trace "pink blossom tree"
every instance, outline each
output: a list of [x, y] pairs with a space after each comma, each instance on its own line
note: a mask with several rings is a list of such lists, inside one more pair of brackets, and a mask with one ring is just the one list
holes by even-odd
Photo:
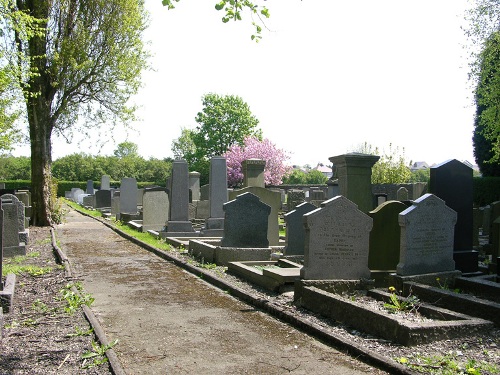
[[224, 155], [227, 159], [228, 181], [229, 186], [234, 187], [240, 185], [243, 180], [242, 161], [253, 158], [261, 159], [266, 161], [266, 166], [264, 172], [264, 180], [266, 185], [280, 185], [284, 176], [291, 170], [291, 166], [288, 166], [284, 163], [290, 158], [289, 154], [285, 151], [276, 147], [276, 145], [267, 139], [260, 140], [255, 137], [250, 136], [245, 138], [243, 146], [236, 144], [232, 145]]

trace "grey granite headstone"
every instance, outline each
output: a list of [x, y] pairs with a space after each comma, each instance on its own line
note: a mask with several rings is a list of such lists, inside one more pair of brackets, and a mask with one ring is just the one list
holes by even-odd
[[373, 227], [370, 233], [370, 239], [368, 265], [371, 271], [395, 271], [399, 262], [400, 248], [400, 235], [399, 214], [408, 207], [399, 201], [388, 201], [383, 203], [374, 210], [368, 213], [373, 220]]
[[95, 206], [95, 196], [94, 194], [90, 194], [84, 196], [82, 204], [86, 207], [90, 207], [94, 208]]
[[110, 190], [110, 176], [106, 175], [103, 175], [101, 178], [101, 183], [100, 190]]
[[87, 181], [86, 192], [88, 194], [94, 194], [94, 191], [93, 180], [89, 180]]
[[244, 176], [243, 186], [248, 187], [252, 186], [264, 188], [265, 186], [264, 170], [266, 165], [266, 161], [264, 160], [252, 158], [245, 160], [241, 163], [242, 167], [242, 171]]
[[137, 205], [137, 197], [138, 193], [137, 182], [135, 178], [124, 178], [121, 180], [120, 193], [120, 213], [135, 214], [138, 212]]
[[400, 259], [397, 268], [397, 274], [403, 276], [452, 271], [456, 270], [453, 258], [453, 249], [454, 231], [457, 218], [457, 213], [446, 205], [443, 200], [432, 194], [427, 194], [414, 201], [413, 205], [399, 214], [399, 223], [401, 227], [401, 238]]
[[269, 246], [280, 246], [279, 237], [279, 211], [281, 208], [281, 196], [279, 192], [260, 187], [251, 186], [229, 192], [229, 199], [235, 199], [237, 195], [239, 195], [248, 192], [259, 197], [259, 200], [271, 207], [271, 211], [268, 220], [268, 229], [267, 231]]
[[236, 199], [230, 201], [224, 204], [223, 209], [225, 213], [224, 228], [224, 235], [221, 241], [221, 247], [246, 248], [266, 248], [270, 245], [267, 238], [268, 218], [271, 211], [271, 207], [264, 203], [254, 194], [248, 192], [237, 196]]
[[286, 245], [283, 251], [284, 256], [297, 255], [304, 255], [305, 232], [303, 215], [317, 208], [315, 205], [307, 202], [303, 202], [295, 207], [296, 208], [283, 216], [286, 224]]
[[149, 230], [157, 231], [158, 232], [164, 230], [168, 222], [169, 202], [168, 196], [165, 188], [148, 188], [144, 189], [143, 204], [143, 216], [142, 231], [145, 232]]
[[95, 208], [107, 208], [111, 207], [111, 192], [108, 188], [107, 190], [100, 190], [96, 191], [95, 196]]
[[223, 205], [228, 202], [227, 177], [227, 167], [226, 158], [222, 157], [212, 157], [210, 164], [209, 191], [209, 217], [205, 223], [205, 228], [203, 231], [205, 236], [222, 236], [224, 225], [224, 212]]
[[338, 196], [322, 203], [321, 207], [304, 215], [304, 220], [306, 233], [305, 240], [304, 266], [301, 270], [301, 278], [308, 280], [354, 280], [367, 279], [371, 276], [368, 266], [369, 242], [369, 234], [372, 227], [372, 218], [358, 209], [357, 205], [343, 196]]
[[168, 235], [182, 235], [182, 233], [187, 233], [194, 232], [192, 224], [189, 220], [189, 178], [188, 165], [185, 160], [175, 160], [172, 164], [170, 208], [169, 220], [168, 222], [167, 231]]
[[207, 185], [202, 185], [200, 188], [200, 200], [209, 200], [209, 184], [205, 184]]

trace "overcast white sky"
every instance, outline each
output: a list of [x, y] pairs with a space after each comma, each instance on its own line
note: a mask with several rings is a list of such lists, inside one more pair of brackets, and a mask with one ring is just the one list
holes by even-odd
[[[468, 5], [468, 0], [270, 0], [266, 2], [271, 14], [267, 23], [272, 32], [264, 31], [262, 41], [257, 44], [249, 39], [253, 30], [250, 21], [222, 24], [222, 14], [214, 9], [215, 0], [181, 0], [176, 9], [169, 11], [161, 5], [161, 0], [146, 0], [146, 5], [151, 14], [151, 25], [146, 34], [151, 43], [150, 49], [155, 55], [151, 62], [156, 71], [144, 73], [144, 87], [135, 100], [142, 108], [138, 114], [144, 120], [136, 125], [138, 132], [128, 134], [128, 140], [137, 143], [142, 156], [160, 158], [171, 156], [171, 141], [181, 135], [181, 127], [196, 127], [195, 116], [202, 108], [201, 97], [208, 92], [242, 96], [258, 119], [264, 136], [291, 153], [290, 164], [306, 164], [329, 163], [329, 157], [351, 151], [364, 142], [386, 149], [390, 143], [405, 149], [407, 160], [437, 163], [454, 158], [474, 162], [471, 142], [474, 110], [467, 78], [466, 39], [460, 26], [464, 25], [463, 14]], [[78, 151], [96, 154], [100, 151], [88, 143], [68, 146], [55, 138], [53, 148], [54, 159]], [[115, 134], [115, 143], [110, 142], [100, 154], [111, 155], [116, 144], [127, 139], [127, 134]]]

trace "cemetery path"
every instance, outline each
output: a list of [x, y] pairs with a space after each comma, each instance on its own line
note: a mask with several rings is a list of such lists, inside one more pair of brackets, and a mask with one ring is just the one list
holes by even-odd
[[76, 278], [82, 281], [84, 291], [91, 294], [95, 299], [92, 309], [104, 330], [109, 341], [118, 340], [118, 344], [113, 348], [127, 374], [343, 374], [384, 373], [352, 358], [287, 325], [272, 318], [160, 258], [121, 237], [103, 224], [79, 213], [72, 209], [66, 216], [66, 222], [55, 228], [61, 249], [67, 254]]

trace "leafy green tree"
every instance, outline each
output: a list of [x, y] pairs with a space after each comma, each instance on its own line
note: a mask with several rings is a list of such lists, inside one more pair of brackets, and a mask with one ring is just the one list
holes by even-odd
[[244, 139], [248, 136], [255, 136], [261, 140], [261, 133], [257, 128], [259, 122], [257, 118], [251, 113], [250, 108], [240, 97], [231, 95], [222, 96], [215, 94], [207, 94], [202, 98], [203, 110], [197, 114], [195, 120], [199, 124], [191, 135], [193, 142], [196, 147], [195, 155], [199, 159], [205, 158], [209, 159], [214, 156], [219, 156], [225, 153], [233, 144], [243, 145]]
[[114, 152], [114, 156], [119, 157], [117, 158], [131, 157], [135, 157], [139, 156], [138, 149], [138, 145], [132, 142], [128, 141], [118, 144], [116, 149]]
[[181, 128], [181, 136], [178, 138], [172, 141], [171, 149], [175, 159], [191, 159], [193, 154], [195, 154], [196, 148], [192, 138], [193, 130], [186, 128]]
[[221, 156], [233, 145], [243, 145], [246, 137], [251, 136], [262, 139], [261, 131], [257, 129], [259, 121], [251, 112], [247, 103], [243, 101], [240, 97], [231, 95], [222, 96], [215, 94], [207, 94], [202, 99], [203, 109], [197, 115], [195, 119], [198, 124], [196, 128], [191, 132], [190, 136], [194, 145], [194, 153], [189, 153], [183, 156], [189, 164], [190, 170], [199, 172], [201, 174], [200, 179], [200, 183], [204, 184], [208, 182], [209, 168], [210, 159], [215, 156]]
[[31, 173], [31, 162], [29, 157], [22, 156], [20, 157], [16, 157], [9, 155], [0, 158], [0, 180], [29, 180]]
[[428, 183], [430, 179], [430, 170], [428, 167], [427, 169], [423, 169], [412, 171], [411, 174], [409, 182], [414, 183], [419, 182], [423, 182]]
[[[251, 34], [251, 39], [257, 42], [261, 39], [262, 24], [263, 26], [264, 24], [263, 18], [269, 18], [269, 11], [265, 6], [261, 6], [249, 0], [222, 0], [215, 5], [216, 10], [226, 12], [222, 18], [222, 22], [226, 23], [231, 20], [238, 21], [242, 20], [242, 13], [246, 11], [249, 12], [252, 17], [255, 16], [259, 19], [259, 23], [253, 21], [252, 24], [255, 28], [255, 34]], [[174, 2], [178, 2], [181, 0], [162, 0], [163, 5], [168, 7], [168, 9], [174, 9]]]
[[473, 143], [475, 160], [484, 176], [500, 176], [500, 64], [500, 32], [495, 32], [490, 36], [486, 42], [485, 48], [481, 54], [481, 62], [479, 80], [477, 84], [475, 96], [476, 106], [476, 112], [474, 123]]
[[381, 153], [377, 147], [374, 147], [366, 142], [356, 148], [355, 152], [359, 152], [367, 154], [376, 155], [380, 156], [380, 159], [375, 164], [372, 169], [372, 184], [379, 184], [388, 183], [392, 184], [409, 182], [411, 177], [411, 172], [408, 166], [410, 163], [407, 162], [405, 157], [404, 148], [400, 151], [399, 147], [393, 148], [392, 144], [389, 144], [389, 151], [386, 153], [384, 149]]
[[299, 185], [302, 184], [306, 184], [306, 172], [300, 169], [292, 169], [288, 174], [284, 176], [283, 180], [283, 184], [295, 184]]
[[308, 173], [306, 173], [306, 184], [325, 184], [328, 180], [328, 179], [321, 171], [313, 169], [313, 170], [308, 171]]
[[[83, 130], [104, 124], [128, 123], [133, 118], [134, 108], [129, 106], [128, 100], [139, 88], [141, 71], [147, 67], [146, 61], [147, 57], [142, 40], [147, 18], [142, 1], [124, 0], [89, 0], [83, 4], [70, 0], [40, 1], [16, 0], [16, 10], [43, 20], [42, 28], [46, 29], [46, 35], [34, 35], [26, 41], [16, 44], [21, 55], [18, 61], [19, 72], [27, 66], [29, 71], [37, 73], [32, 75], [19, 74], [17, 78], [24, 91], [31, 147], [33, 216], [33, 225], [49, 225], [51, 221], [51, 203], [50, 196], [52, 153], [51, 137], [55, 132], [69, 139], [80, 123]], [[18, 37], [19, 33], [14, 26], [4, 30], [8, 34]]]
[[41, 26], [41, 21], [33, 16], [20, 11], [16, 8], [14, 0], [0, 0], [0, 34], [3, 38], [0, 38], [0, 152], [10, 151], [15, 143], [19, 142], [20, 138], [20, 131], [18, 121], [21, 116], [22, 91], [17, 77], [21, 75], [29, 76], [35, 73], [23, 64], [23, 56], [17, 47], [20, 43], [25, 43], [31, 38], [36, 35], [43, 35], [45, 30]]

